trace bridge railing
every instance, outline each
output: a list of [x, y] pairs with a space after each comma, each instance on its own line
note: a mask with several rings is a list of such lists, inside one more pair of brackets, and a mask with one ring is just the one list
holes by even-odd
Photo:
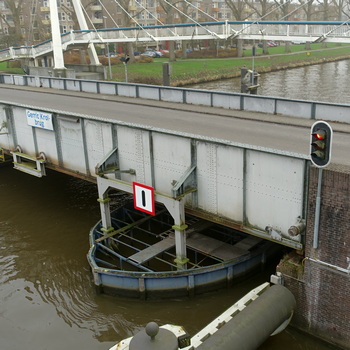
[[22, 86], [42, 87], [63, 90], [103, 94], [162, 101], [205, 106], [264, 113], [271, 114], [309, 119], [323, 120], [350, 123], [350, 104], [337, 104], [325, 102], [292, 99], [277, 97], [264, 96], [206, 90], [182, 88], [152, 85], [116, 82], [48, 77], [44, 77], [23, 75], [0, 74], [0, 84], [6, 84]]
[[[97, 44], [105, 42], [154, 42], [184, 40], [202, 40], [221, 39], [225, 40], [231, 38], [254, 40], [307, 41], [311, 42], [318, 41], [324, 41], [344, 43], [350, 43], [350, 32], [347, 23], [336, 21], [258, 21], [225, 21], [221, 22], [188, 23], [180, 24], [137, 27], [116, 28], [92, 30], [78, 30], [68, 33], [62, 34], [62, 42], [64, 50], [76, 44], [85, 44], [92, 43]], [[52, 50], [52, 45], [51, 40], [32, 46], [24, 47], [13, 47], [9, 49], [0, 51], [0, 61], [12, 58], [27, 57], [35, 58], [46, 54]], [[35, 50], [30, 50], [33, 46]], [[25, 49], [24, 54], [21, 50]]]

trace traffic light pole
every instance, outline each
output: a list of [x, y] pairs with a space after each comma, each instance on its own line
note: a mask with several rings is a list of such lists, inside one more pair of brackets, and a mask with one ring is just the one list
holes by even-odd
[[317, 121], [311, 126], [310, 139], [310, 159], [313, 164], [318, 168], [318, 176], [317, 191], [315, 213], [314, 229], [313, 246], [314, 250], [318, 248], [319, 224], [320, 219], [321, 197], [322, 180], [323, 170], [324, 167], [328, 166], [331, 160], [331, 153], [332, 145], [333, 131], [331, 127], [327, 122], [321, 121]]
[[320, 215], [321, 199], [321, 192], [322, 182], [323, 168], [318, 168], [318, 177], [317, 192], [316, 201], [315, 214], [314, 229], [313, 248], [316, 249], [318, 248], [318, 244], [319, 226]]

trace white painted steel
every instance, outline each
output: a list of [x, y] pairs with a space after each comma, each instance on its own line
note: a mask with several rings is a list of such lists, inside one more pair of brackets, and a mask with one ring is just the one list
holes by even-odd
[[72, 91], [80, 91], [81, 87], [80, 89], [80, 81], [70, 80], [66, 80], [66, 89]]
[[102, 94], [106, 94], [115, 95], [116, 93], [116, 89], [115, 84], [107, 83], [105, 83], [101, 82], [100, 84], [99, 82], [99, 87], [101, 95]]
[[0, 146], [1, 147], [5, 149], [12, 150], [15, 148], [13, 143], [12, 141], [12, 137], [9, 133], [9, 129], [10, 127], [9, 123], [7, 119], [6, 113], [4, 108], [0, 108], [0, 129], [1, 127], [0, 136], [0, 141], [2, 146]]
[[186, 103], [193, 104], [199, 104], [204, 105], [211, 106], [211, 93], [207, 91], [203, 90], [202, 91], [198, 90], [199, 91], [193, 90], [187, 90], [186, 93]]
[[275, 102], [273, 98], [265, 97], [264, 98], [258, 97], [254, 97], [254, 95], [249, 95], [251, 96], [246, 97], [244, 101], [244, 109], [249, 111], [256, 112], [271, 113], [274, 109], [274, 104]]
[[[260, 96], [255, 96], [247, 94], [190, 89], [139, 84], [112, 82], [89, 81], [77, 79], [65, 79], [45, 77], [40, 77], [40, 86], [50, 88], [74, 91], [80, 91], [82, 82], [88, 83], [92, 93], [105, 93], [128, 97], [136, 97], [145, 96], [144, 98], [169, 102], [188, 103], [196, 105], [201, 105], [226, 108], [227, 109], [240, 109], [250, 111], [291, 116], [305, 119], [326, 120], [349, 123], [350, 104], [334, 104], [327, 102], [300, 100], [293, 100], [285, 98]], [[0, 83], [22, 86], [28, 86], [28, 79], [33, 79], [33, 76], [23, 76], [0, 74]]]
[[52, 47], [54, 59], [54, 69], [64, 69], [64, 63], [63, 50], [60, 32], [60, 27], [58, 15], [57, 2], [56, 0], [49, 0], [50, 12], [51, 31], [52, 35]]
[[157, 87], [153, 87], [149, 86], [148, 87], [144, 87], [144, 88], [139, 90], [139, 97], [142, 98], [151, 99], [155, 100], [159, 99], [159, 90]]
[[167, 89], [161, 88], [161, 100], [171, 102], [177, 102], [182, 103], [183, 101], [183, 90], [175, 89]]
[[172, 196], [172, 184], [180, 179], [185, 172], [191, 165], [191, 150], [190, 139], [166, 134], [161, 134], [155, 133], [153, 136], [154, 171], [155, 183], [157, 185], [156, 190], [167, 195]]
[[86, 120], [85, 124], [86, 146], [86, 151], [88, 158], [88, 162], [90, 174], [95, 174], [95, 167], [108, 152], [114, 148], [113, 143], [112, 130], [110, 125], [105, 123], [98, 122], [91, 120]]
[[118, 95], [122, 96], [131, 97], [137, 97], [136, 90], [136, 86], [133, 84], [118, 84]]
[[60, 144], [62, 155], [62, 165], [65, 169], [72, 170], [79, 173], [86, 174], [86, 167], [84, 153], [84, 149], [81, 119], [66, 118], [68, 119], [57, 118], [57, 121], [59, 129], [59, 134]]
[[197, 168], [198, 188], [202, 189], [198, 193], [198, 208], [238, 222], [243, 222], [243, 205], [244, 151], [243, 149], [234, 147], [220, 147], [216, 144], [204, 142], [200, 142], [197, 146]]
[[334, 121], [346, 123], [349, 123], [350, 118], [349, 117], [349, 112], [346, 107], [347, 106], [337, 108], [335, 112], [332, 108], [332, 106], [326, 105], [317, 105], [315, 113], [317, 113], [317, 115], [318, 119], [322, 120]]
[[52, 78], [51, 81], [51, 87], [55, 89], [63, 89], [63, 90], [65, 89], [64, 85], [64, 81], [62, 79], [56, 78]]
[[239, 110], [241, 107], [241, 96], [237, 95], [229, 96], [225, 94], [221, 94], [215, 93], [212, 96], [212, 98], [213, 106], [217, 107], [221, 107], [227, 109], [235, 109]]
[[85, 175], [89, 178], [95, 178], [95, 166], [116, 147], [119, 166], [117, 178], [129, 184], [136, 182], [154, 187], [157, 195], [169, 198], [173, 198], [173, 186], [185, 177], [194, 166], [194, 180], [195, 194], [184, 197], [187, 206], [213, 216], [226, 219], [247, 229], [264, 238], [271, 238], [270, 233], [264, 229], [268, 226], [287, 238], [283, 243], [301, 249], [301, 244], [288, 238], [288, 228], [296, 223], [298, 217], [306, 218], [303, 210], [305, 182], [304, 177], [306, 164], [305, 157], [298, 154], [282, 153], [275, 150], [262, 148], [198, 136], [120, 122], [116, 120], [104, 120], [97, 117], [68, 115], [64, 112], [48, 111], [53, 113], [54, 127], [53, 131], [34, 128], [28, 125], [25, 113], [27, 106], [12, 106], [7, 107], [12, 113], [6, 112], [2, 103], [0, 110], [0, 123], [5, 122], [13, 125], [10, 135], [0, 135], [0, 146], [9, 152], [19, 145], [25, 154], [36, 158], [41, 151], [46, 155], [49, 164], [57, 165], [64, 171], [74, 174]]
[[122, 126], [118, 126], [117, 130], [118, 132], [118, 150], [120, 169], [122, 172], [132, 168], [135, 172], [135, 175], [124, 172], [121, 175], [121, 180], [131, 183], [136, 182], [152, 186], [152, 173], [150, 157], [150, 143], [149, 132], [144, 130], [131, 128]]
[[82, 91], [87, 92], [96, 93], [96, 84], [93, 82], [86, 81], [82, 81], [81, 83], [82, 89]]
[[268, 225], [275, 230], [286, 234], [290, 226], [294, 225], [298, 217], [303, 217], [303, 198], [304, 168], [305, 164], [296, 159], [247, 150], [246, 195], [246, 215], [250, 226], [264, 228]]
[[309, 119], [311, 118], [312, 120], [312, 110], [313, 106], [312, 102], [306, 101], [299, 101], [281, 100], [277, 100], [276, 103], [276, 113], [284, 115], [290, 115], [297, 116], [301, 118]]
[[35, 155], [36, 149], [35, 151], [35, 146], [32, 127], [28, 125], [26, 115], [26, 109], [22, 108], [13, 108], [12, 113], [13, 111], [13, 125], [16, 131], [17, 141], [18, 139], [18, 144], [13, 146], [18, 147], [16, 146], [20, 145], [22, 152], [31, 155]]
[[38, 153], [39, 155], [42, 151], [45, 154], [46, 160], [52, 164], [57, 166], [59, 165], [58, 158], [58, 151], [56, 146], [55, 135], [55, 134], [50, 131], [41, 129], [36, 129], [36, 138]]

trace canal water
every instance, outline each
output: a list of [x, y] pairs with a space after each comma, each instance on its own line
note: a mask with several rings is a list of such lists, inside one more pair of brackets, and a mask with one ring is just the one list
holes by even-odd
[[[163, 301], [143, 301], [109, 296], [95, 292], [86, 256], [89, 247], [88, 240], [88, 232], [99, 218], [99, 210], [96, 185], [57, 172], [49, 171], [46, 177], [40, 179], [27, 175], [15, 170], [9, 165], [0, 167], [0, 250], [0, 350], [60, 350], [64, 349], [107, 350], [118, 341], [134, 334], [142, 329], [150, 321], [155, 321], [161, 324], [171, 323], [184, 326], [189, 333], [193, 335], [241, 297], [253, 288], [269, 280], [269, 275], [275, 271], [273, 266], [231, 288], [199, 296], [192, 299], [178, 299]], [[335, 349], [330, 346], [290, 328], [282, 333], [269, 339], [259, 350], [291, 349], [310, 350]]]
[[[350, 60], [344, 60], [335, 62], [309, 66], [261, 74], [259, 78], [259, 82], [258, 95], [292, 98], [297, 99], [350, 104], [350, 98], [349, 80], [350, 70]], [[199, 89], [205, 89], [230, 92], [240, 92], [240, 78], [235, 78], [218, 81], [204, 83], [188, 86], [187, 87]], [[249, 64], [246, 65], [249, 69]]]

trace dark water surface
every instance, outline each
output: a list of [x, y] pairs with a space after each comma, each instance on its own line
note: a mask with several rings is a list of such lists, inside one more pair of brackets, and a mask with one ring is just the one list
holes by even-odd
[[[292, 99], [297, 99], [350, 104], [350, 98], [349, 80], [350, 72], [350, 60], [344, 60], [335, 62], [309, 66], [268, 73], [261, 74], [259, 78], [260, 87], [258, 89], [258, 95], [280, 97], [284, 97]], [[188, 86], [192, 88], [232, 92], [240, 92], [240, 78], [224, 80], [204, 83]], [[247, 68], [251, 68], [248, 63]]]
[[[251, 278], [230, 289], [224, 290], [190, 299], [182, 299], [166, 301], [141, 301], [96, 294], [86, 257], [89, 246], [88, 241], [88, 232], [99, 218], [99, 210], [96, 185], [55, 172], [48, 171], [48, 176], [38, 179], [15, 170], [10, 166], [0, 166], [0, 245], [1, 249], [0, 262], [0, 350], [71, 350], [75, 349], [94, 350], [107, 350], [118, 341], [136, 333], [152, 320], [162, 324], [170, 323], [183, 325], [192, 336], [251, 289], [268, 280], [272, 269]], [[332, 348], [289, 328], [281, 334], [272, 338], [260, 348], [265, 350], [282, 349], [322, 350]]]

